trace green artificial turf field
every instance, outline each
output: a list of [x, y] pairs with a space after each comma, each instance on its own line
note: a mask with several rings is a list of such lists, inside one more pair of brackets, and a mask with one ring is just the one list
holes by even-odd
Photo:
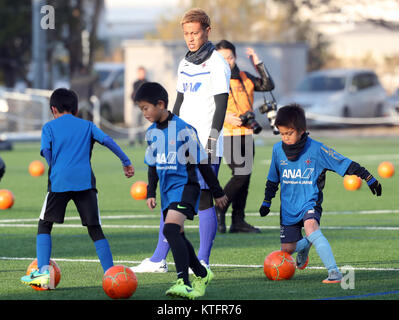
[[[359, 191], [345, 191], [341, 177], [331, 172], [327, 173], [321, 227], [332, 247], [338, 266], [354, 268], [350, 279], [348, 270], [346, 285], [320, 283], [328, 275], [313, 247], [310, 252], [310, 262], [306, 270], [297, 270], [293, 278], [287, 281], [269, 281], [263, 273], [263, 262], [266, 254], [279, 249], [279, 192], [273, 202], [270, 215], [264, 218], [259, 217], [258, 209], [262, 201], [267, 173], [270, 162], [272, 145], [279, 138], [256, 139], [255, 164], [246, 209], [248, 222], [262, 229], [262, 234], [217, 234], [210, 261], [215, 277], [203, 299], [216, 300], [243, 300], [381, 299], [399, 300], [399, 240], [398, 174], [388, 179], [379, 179], [383, 187], [383, 196], [376, 198], [364, 182]], [[68, 205], [66, 222], [62, 225], [55, 225], [52, 232], [53, 246], [52, 257], [62, 269], [62, 279], [56, 290], [38, 292], [21, 283], [20, 279], [35, 256], [37, 221], [46, 194], [47, 172], [41, 177], [31, 177], [28, 172], [28, 166], [31, 161], [39, 159], [39, 143], [16, 143], [12, 152], [0, 152], [7, 165], [7, 171], [0, 184], [0, 189], [10, 189], [16, 198], [12, 209], [0, 210], [0, 300], [88, 300], [109, 299], [102, 290], [102, 270], [97, 258], [94, 247], [85, 228], [81, 226], [78, 214], [72, 202]], [[118, 142], [133, 161], [137, 174], [131, 179], [125, 179], [119, 160], [106, 148], [96, 145], [93, 151], [92, 164], [97, 180], [99, 203], [104, 232], [110, 243], [115, 263], [131, 266], [152, 255], [158, 238], [159, 206], [152, 212], [147, 208], [144, 201], [136, 201], [130, 197], [130, 187], [134, 181], [146, 180], [146, 167], [143, 162], [145, 148], [132, 148], [122, 140]], [[364, 166], [378, 178], [377, 167], [381, 161], [390, 161], [399, 169], [399, 141], [397, 137], [369, 138], [332, 138], [318, 138], [339, 152]], [[169, 299], [164, 294], [176, 277], [172, 254], [168, 255], [169, 272], [165, 274], [137, 274], [138, 288], [130, 300], [150, 300]], [[199, 245], [198, 218], [186, 224], [186, 234], [197, 250]], [[231, 174], [226, 164], [221, 167], [219, 176], [221, 183], [225, 185]], [[230, 226], [230, 215], [226, 224]]]

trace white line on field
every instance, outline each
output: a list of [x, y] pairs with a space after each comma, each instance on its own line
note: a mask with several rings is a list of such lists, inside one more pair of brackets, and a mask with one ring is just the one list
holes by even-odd
[[[335, 230], [375, 230], [394, 231], [398, 231], [399, 227], [388, 227], [366, 226], [323, 226], [322, 229]], [[102, 225], [103, 228], [124, 229], [157, 229], [160, 227], [157, 225]], [[0, 224], [0, 227], [8, 228], [9, 227], [32, 228], [37, 228], [37, 224], [13, 224]], [[55, 228], [82, 228], [82, 224], [57, 224]], [[280, 226], [256, 226], [257, 228], [262, 229], [280, 229]], [[185, 225], [184, 228], [187, 229], [198, 229], [198, 225]]]
[[[152, 229], [159, 228], [159, 225], [102, 225], [103, 228], [107, 228], [136, 229]], [[13, 224], [9, 223], [11, 224], [0, 224], [0, 227], [14, 227], [29, 228], [33, 227], [37, 228], [37, 224]], [[81, 228], [84, 227], [80, 224], [56, 224], [56, 228]], [[198, 228], [198, 226], [185, 226], [185, 228]]]
[[[348, 155], [347, 158], [354, 159], [362, 159], [362, 161], [374, 161], [379, 160], [384, 161], [388, 159], [390, 159], [388, 161], [399, 159], [399, 154], [376, 154], [372, 155], [368, 154], [369, 155]], [[260, 160], [259, 163], [263, 164], [268, 165], [271, 163], [271, 159], [262, 159], [264, 160]]]
[[353, 159], [358, 158], [356, 159], [369, 160], [384, 160], [391, 161], [394, 159], [399, 159], [399, 154], [376, 154], [372, 155], [368, 154], [369, 155], [351, 155], [347, 156], [348, 158]]
[[[156, 218], [154, 217], [160, 218], [160, 214], [158, 215], [153, 214], [149, 214], [147, 215], [127, 215], [107, 216], [101, 216], [101, 220], [109, 220], [128, 219], [132, 219], [151, 218]], [[39, 218], [22, 218], [20, 219], [0, 219], [0, 223], [5, 223], [24, 222], [38, 222]], [[80, 217], [76, 216], [77, 217], [65, 217], [64, 221], [80, 221]]]
[[[220, 267], [243, 268], [263, 268], [263, 265], [247, 264], [249, 265], [231, 264], [219, 264], [210, 264], [211, 267]], [[60, 258], [50, 258], [56, 262], [80, 262], [95, 263], [99, 263], [99, 259], [82, 259]], [[358, 267], [354, 267], [354, 270], [371, 271], [399, 271], [399, 268], [380, 268]], [[0, 257], [0, 260], [19, 261], [32, 261], [36, 258], [30, 257]], [[132, 265], [136, 264], [141, 263], [141, 261], [127, 260], [114, 260], [114, 264], [132, 264]], [[307, 269], [322, 270], [326, 267], [318, 266], [308, 266]], [[168, 262], [168, 264], [175, 265], [171, 262]]]
[[[326, 211], [321, 215], [352, 215], [350, 214], [358, 215], [362, 215], [395, 214], [399, 213], [399, 210], [361, 210], [357, 211]], [[132, 215], [118, 215], [112, 216], [114, 215], [101, 216], [101, 220], [112, 220], [131, 219], [135, 219], [160, 218], [160, 213], [158, 214], [154, 214]], [[20, 219], [0, 219], [0, 223], [37, 222], [39, 218], [22, 218]], [[65, 221], [79, 221], [81, 217], [75, 216], [77, 217], [65, 217]], [[246, 216], [252, 216], [259, 217], [259, 213], [257, 212], [245, 213]], [[277, 212], [271, 212], [268, 216], [277, 216], [280, 214]], [[227, 216], [231, 216], [231, 213], [227, 213]]]

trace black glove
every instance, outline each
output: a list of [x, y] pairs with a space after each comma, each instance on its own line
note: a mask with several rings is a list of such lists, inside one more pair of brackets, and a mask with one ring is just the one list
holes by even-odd
[[377, 196], [381, 196], [382, 192], [382, 187], [378, 180], [377, 180], [371, 175], [369, 175], [366, 179], [366, 181], [372, 193]]
[[267, 216], [269, 214], [270, 210], [271, 202], [266, 200], [264, 200], [259, 210], [260, 216], [263, 217]]

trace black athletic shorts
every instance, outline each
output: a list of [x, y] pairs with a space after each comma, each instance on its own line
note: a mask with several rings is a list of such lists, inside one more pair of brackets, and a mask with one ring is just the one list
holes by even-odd
[[63, 224], [67, 205], [70, 200], [73, 200], [80, 216], [81, 220], [83, 226], [94, 226], [101, 225], [98, 206], [97, 189], [90, 189], [88, 190], [80, 191], [58, 192], [49, 192], [46, 197], [41, 211], [40, 218], [42, 220]]
[[189, 220], [193, 220], [194, 216], [198, 213], [196, 213], [192, 204], [184, 202], [172, 202], [167, 209], [163, 212], [164, 218], [165, 221], [166, 217], [166, 216], [169, 209], [171, 209], [179, 212], [185, 215]]
[[306, 212], [302, 220], [297, 223], [293, 225], [280, 225], [280, 242], [283, 243], [288, 243], [297, 242], [303, 238], [302, 233], [302, 229], [304, 225], [304, 221], [308, 220], [309, 219], [314, 219], [318, 222], [319, 226], [320, 224], [321, 213], [316, 210], [312, 209], [307, 212]]

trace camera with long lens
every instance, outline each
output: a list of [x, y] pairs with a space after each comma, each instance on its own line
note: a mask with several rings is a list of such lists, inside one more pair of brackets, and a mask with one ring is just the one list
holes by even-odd
[[242, 125], [248, 127], [246, 128], [252, 129], [255, 134], [259, 134], [262, 129], [262, 128], [259, 124], [255, 119], [255, 115], [253, 112], [249, 111], [248, 111], [238, 117], [241, 119]]
[[279, 134], [279, 132], [276, 126], [275, 127], [275, 123], [277, 112], [277, 103], [272, 95], [273, 99], [272, 101], [267, 101], [266, 98], [264, 102], [258, 109], [261, 114], [266, 114], [267, 117], [269, 121], [270, 126], [272, 130], [275, 135]]

